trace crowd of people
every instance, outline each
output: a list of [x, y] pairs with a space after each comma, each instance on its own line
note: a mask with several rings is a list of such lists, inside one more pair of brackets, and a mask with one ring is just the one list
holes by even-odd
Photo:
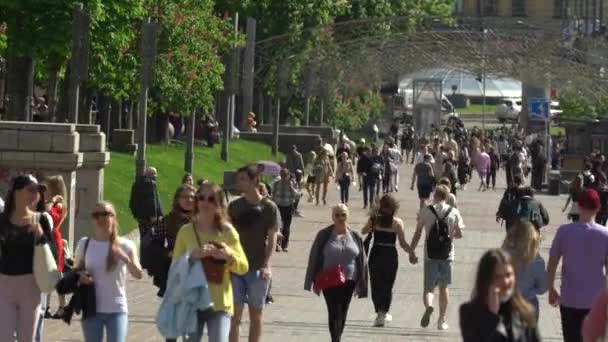
[[[328, 330], [332, 342], [341, 342], [352, 297], [371, 298], [376, 316], [372, 325], [379, 328], [392, 322], [391, 307], [399, 263], [398, 247], [404, 251], [410, 264], [419, 263], [417, 248], [424, 241], [422, 256], [423, 278], [420, 326], [427, 329], [435, 315], [437, 330], [449, 330], [448, 309], [458, 241], [466, 237], [466, 226], [458, 207], [458, 194], [478, 177], [478, 192], [495, 191], [503, 185], [496, 182], [500, 171], [505, 173], [506, 189], [496, 211], [496, 221], [504, 226], [506, 233], [501, 245], [484, 253], [479, 262], [471, 299], [460, 306], [460, 329], [464, 342], [495, 341], [529, 342], [541, 340], [538, 321], [541, 314], [538, 296], [548, 292], [549, 304], [560, 309], [563, 337], [565, 342], [596, 341], [606, 335], [608, 292], [604, 270], [608, 256], [608, 185], [606, 174], [608, 163], [598, 151], [588, 157], [581, 172], [572, 180], [565, 209], [571, 222], [558, 228], [546, 260], [539, 248], [550, 216], [535, 194], [544, 187], [546, 165], [559, 169], [559, 154], [553, 154], [561, 142], [552, 143], [551, 154], [547, 153], [544, 140], [536, 136], [525, 137], [520, 130], [504, 128], [487, 133], [475, 128], [469, 132], [456, 120], [447, 128], [419, 136], [410, 125], [389, 134], [380, 146], [361, 139], [355, 147], [342, 140], [335, 150], [321, 146], [305, 157], [294, 145], [274, 177], [263, 176], [264, 164], [245, 165], [236, 172], [236, 188], [239, 196], [230, 200], [222, 187], [186, 174], [176, 190], [168, 213], [164, 213], [158, 192], [157, 170], [150, 166], [134, 181], [129, 207], [139, 226], [140, 247], [118, 234], [117, 210], [108, 202], [99, 202], [90, 214], [92, 221], [88, 235], [77, 242], [73, 258], [60, 232], [68, 211], [65, 185], [61, 176], [41, 177], [22, 175], [15, 178], [3, 203], [0, 219], [0, 341], [41, 341], [44, 318], [57, 318], [68, 322], [79, 313], [85, 341], [126, 342], [129, 320], [126, 284], [129, 276], [139, 280], [147, 272], [162, 299], [157, 316], [157, 328], [166, 341], [201, 341], [205, 330], [211, 342], [239, 342], [245, 306], [249, 316], [248, 341], [263, 341], [264, 308], [272, 302], [272, 261], [275, 253], [288, 253], [293, 219], [303, 216], [299, 203], [307, 191], [309, 204], [328, 205], [328, 191], [334, 183], [338, 190], [339, 204], [331, 206], [331, 222], [318, 231], [311, 244], [303, 288], [323, 296], [327, 309]], [[51, 294], [41, 292], [34, 265], [38, 246], [48, 245], [62, 277], [56, 285], [58, 300], [56, 313], [51, 313]], [[413, 167], [410, 189], [416, 191], [419, 201], [415, 230], [409, 240], [403, 218], [399, 214], [400, 168]], [[351, 188], [362, 192], [362, 207], [369, 217], [359, 231], [349, 223], [353, 210]], [[561, 289], [556, 288], [556, 275], [561, 262]], [[438, 310], [435, 314], [435, 294], [438, 298]]]

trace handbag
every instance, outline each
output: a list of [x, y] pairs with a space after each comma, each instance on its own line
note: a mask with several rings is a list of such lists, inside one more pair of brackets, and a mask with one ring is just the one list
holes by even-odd
[[[58, 270], [56, 262], [49, 245], [48, 242], [41, 244], [36, 244], [35, 240], [34, 245], [33, 272], [35, 280], [39, 288], [42, 293], [51, 293], [61, 278], [61, 274]], [[41, 217], [39, 213], [35, 216], [36, 222], [40, 222]]]
[[337, 266], [330, 267], [323, 270], [317, 273], [315, 277], [314, 284], [314, 288], [315, 293], [328, 289], [335, 288], [341, 286], [345, 284], [346, 280], [342, 265], [338, 264]]
[[[224, 269], [226, 262], [225, 260], [220, 260], [210, 257], [205, 257], [201, 260], [204, 273], [209, 283], [218, 284], [222, 284], [224, 276]], [[199, 247], [201, 247], [201, 242], [195, 227], [192, 225], [196, 238]], [[209, 242], [219, 249], [221, 249], [224, 247], [220, 244], [212, 241], [213, 242]]]

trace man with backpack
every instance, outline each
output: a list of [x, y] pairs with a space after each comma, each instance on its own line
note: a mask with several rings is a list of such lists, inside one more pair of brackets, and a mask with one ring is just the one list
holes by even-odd
[[549, 221], [549, 216], [547, 211], [542, 204], [542, 203], [534, 198], [534, 190], [530, 187], [519, 187], [517, 198], [511, 202], [505, 220], [506, 228], [507, 232], [512, 225], [519, 221], [526, 221], [532, 223], [538, 232], [541, 227], [548, 225]]
[[[423, 228], [426, 234], [426, 241], [424, 253], [424, 282], [423, 303], [426, 308], [420, 323], [425, 329], [429, 325], [431, 316], [434, 310], [433, 303], [435, 287], [439, 287], [439, 317], [437, 325], [438, 330], [447, 330], [447, 309], [449, 298], [449, 287], [452, 280], [452, 262], [454, 258], [454, 247], [453, 240], [462, 238], [462, 229], [466, 228], [458, 209], [449, 206], [446, 202], [451, 190], [446, 185], [441, 185], [436, 188], [434, 195], [434, 205], [422, 208], [419, 214], [417, 228], [412, 240], [411, 247], [414, 251], [421, 237]], [[417, 262], [417, 257], [413, 253], [409, 260], [413, 263]]]
[[[509, 210], [511, 203], [519, 197], [520, 193], [520, 189], [523, 185], [524, 181], [522, 175], [516, 175], [510, 183], [504, 193], [499, 205], [496, 215], [496, 222], [499, 223], [503, 221], [506, 221], [509, 215]], [[509, 227], [509, 224], [506, 224], [506, 227]]]

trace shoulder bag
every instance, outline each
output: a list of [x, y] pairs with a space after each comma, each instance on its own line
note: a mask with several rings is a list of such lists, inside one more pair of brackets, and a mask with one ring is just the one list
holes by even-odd
[[[34, 243], [33, 274], [39, 288], [42, 293], [51, 293], [61, 278], [61, 273], [58, 271], [57, 264], [50, 248], [48, 241], [38, 245], [36, 240]], [[35, 222], [40, 222], [41, 218], [41, 214], [35, 214]]]
[[[203, 270], [208, 282], [215, 284], [220, 284], [223, 282], [224, 274], [224, 269], [226, 262], [225, 260], [220, 260], [210, 257], [206, 257], [201, 259]], [[191, 224], [199, 247], [202, 247], [200, 239], [198, 233], [194, 224]], [[209, 242], [217, 248], [223, 248], [223, 246], [216, 242]]]
[[346, 279], [342, 264], [338, 264], [324, 269], [318, 272], [315, 276], [313, 284], [313, 291], [317, 294], [324, 290], [339, 287], [346, 283]]

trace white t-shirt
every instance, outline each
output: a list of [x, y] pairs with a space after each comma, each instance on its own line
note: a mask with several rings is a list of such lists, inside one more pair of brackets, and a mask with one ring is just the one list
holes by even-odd
[[3, 199], [0, 196], [0, 213], [3, 213], [4, 211], [5, 204]]
[[[430, 230], [437, 220], [435, 216], [428, 207], [425, 207], [420, 210], [419, 216], [419, 220], [424, 224], [425, 236], [425, 241], [427, 241]], [[451, 231], [457, 227], [461, 229], [461, 230], [465, 228], [464, 222], [457, 208], [452, 208], [451, 212], [447, 217], [447, 223], [450, 230]], [[442, 218], [444, 217], [447, 211], [450, 206], [446, 202], [441, 202], [433, 205], [439, 217]], [[453, 261], [455, 255], [454, 240], [452, 240], [452, 248], [448, 260]], [[427, 257], [427, 251], [425, 245], [424, 252], [425, 260]]]
[[[127, 268], [125, 263], [119, 260], [114, 268], [110, 272], [106, 271], [106, 261], [109, 250], [109, 241], [99, 241], [91, 238], [84, 258], [86, 270], [89, 272], [93, 279], [96, 297], [96, 308], [98, 313], [107, 313], [128, 312], [126, 292], [126, 286]], [[132, 258], [136, 250], [134, 242], [118, 236], [118, 244], [123, 251]], [[82, 259], [86, 238], [82, 238], [78, 243], [76, 250], [75, 259], [77, 263]]]

